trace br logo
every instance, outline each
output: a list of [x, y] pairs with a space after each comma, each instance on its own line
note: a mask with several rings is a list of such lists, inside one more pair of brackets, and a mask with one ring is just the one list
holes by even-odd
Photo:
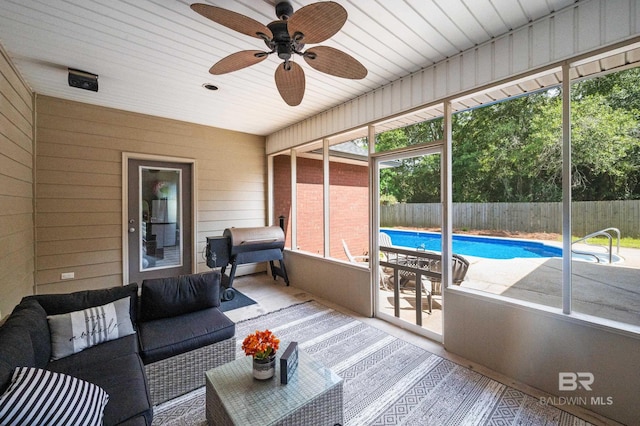
[[583, 389], [587, 391], [592, 391], [591, 386], [594, 381], [594, 375], [589, 372], [559, 372], [558, 381], [558, 387], [559, 391], [573, 391]]

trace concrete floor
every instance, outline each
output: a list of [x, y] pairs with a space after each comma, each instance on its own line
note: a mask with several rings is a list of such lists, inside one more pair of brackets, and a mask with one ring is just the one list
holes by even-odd
[[[265, 273], [237, 277], [234, 282], [234, 287], [255, 300], [257, 304], [226, 312], [227, 316], [236, 322], [251, 318], [281, 309], [288, 306], [310, 300], [315, 300], [336, 310], [352, 316], [369, 325], [380, 329], [391, 335], [405, 340], [432, 353], [457, 363], [495, 380], [522, 391], [536, 398], [544, 397], [548, 398], [550, 395], [473, 362], [446, 351], [442, 345], [429, 339], [376, 318], [364, 317], [333, 303], [296, 288], [293, 283], [290, 287], [285, 286], [281, 279], [275, 281]], [[578, 406], [571, 405], [561, 407], [566, 411], [599, 426], [619, 424]], [[441, 319], [441, 305], [434, 312], [428, 319], [433, 323]], [[410, 291], [405, 295], [409, 297]]]

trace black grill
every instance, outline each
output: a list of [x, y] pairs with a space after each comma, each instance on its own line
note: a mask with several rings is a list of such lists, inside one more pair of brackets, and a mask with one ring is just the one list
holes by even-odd
[[[283, 230], [277, 226], [241, 228], [226, 228], [222, 237], [207, 237], [207, 245], [206, 250], [207, 266], [214, 268], [220, 267], [222, 274], [222, 284], [225, 289], [222, 293], [222, 300], [231, 300], [235, 295], [233, 288], [233, 281], [235, 276], [237, 265], [269, 261], [274, 280], [280, 275], [289, 286], [289, 282], [283, 260], [283, 253], [285, 238]], [[228, 279], [224, 273], [228, 264], [232, 265]], [[274, 263], [275, 259], [279, 261], [277, 267]]]

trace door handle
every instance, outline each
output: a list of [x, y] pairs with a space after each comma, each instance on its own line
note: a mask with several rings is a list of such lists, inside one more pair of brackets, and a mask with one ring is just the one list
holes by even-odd
[[129, 229], [129, 233], [134, 233], [136, 229], [134, 227], [130, 227]]

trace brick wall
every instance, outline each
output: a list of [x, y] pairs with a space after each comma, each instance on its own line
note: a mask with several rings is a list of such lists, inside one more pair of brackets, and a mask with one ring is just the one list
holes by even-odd
[[[343, 238], [354, 256], [364, 254], [368, 249], [368, 167], [341, 163], [331, 162], [329, 171], [330, 181], [330, 251], [331, 257], [347, 260], [342, 245]], [[322, 161], [303, 158], [297, 158], [297, 176], [298, 220], [297, 239], [299, 249], [322, 255], [323, 251], [323, 184]], [[290, 238], [291, 225], [290, 220], [291, 213], [290, 156], [281, 155], [274, 158], [274, 217], [285, 216], [287, 247], [291, 247]]]

